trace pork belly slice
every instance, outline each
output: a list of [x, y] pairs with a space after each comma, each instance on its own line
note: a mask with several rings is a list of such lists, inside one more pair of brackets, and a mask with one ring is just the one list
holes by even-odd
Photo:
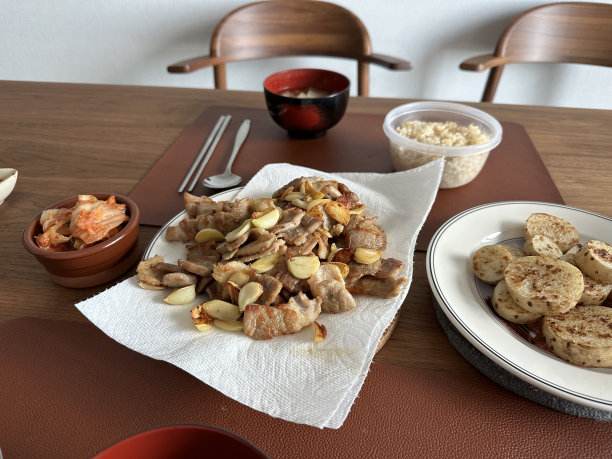
[[352, 214], [348, 225], [344, 229], [342, 235], [345, 246], [352, 249], [360, 248], [368, 248], [383, 251], [386, 247], [386, 236], [382, 228], [374, 223], [377, 217], [367, 219], [358, 214]]
[[314, 297], [319, 297], [322, 299], [321, 312], [336, 313], [344, 312], [355, 308], [356, 304], [354, 298], [346, 288], [340, 269], [336, 265], [330, 264], [321, 264], [318, 270], [308, 280], [311, 292]]
[[362, 277], [369, 275], [375, 275], [380, 269], [382, 264], [380, 259], [375, 262], [370, 264], [363, 264], [351, 261], [346, 264], [349, 266], [349, 273], [346, 278], [345, 282], [350, 285]]
[[277, 253], [281, 255], [286, 253], [286, 248], [285, 241], [281, 239], [276, 239], [278, 240], [274, 240], [270, 246], [264, 250], [260, 252], [241, 256], [241, 249], [238, 250], [232, 259], [236, 261], [249, 262], [272, 254]]
[[217, 243], [213, 241], [209, 241], [209, 242], [197, 244], [194, 244], [186, 246], [187, 256], [187, 260], [197, 263], [208, 264], [206, 263], [217, 264], [215, 263], [221, 259], [221, 255], [216, 249]]
[[247, 305], [244, 312], [243, 325], [245, 334], [255, 339], [270, 339], [277, 336], [295, 333], [314, 322], [321, 312], [321, 298], [311, 300], [303, 292], [296, 296], [291, 297], [287, 303], [276, 306], [271, 306], [255, 304]]
[[184, 193], [183, 197], [185, 208], [190, 218], [194, 218], [199, 215], [204, 215], [211, 214], [222, 209], [223, 205], [222, 201], [218, 202], [206, 196], [196, 196], [189, 193]]
[[198, 278], [196, 275], [192, 274], [177, 272], [172, 273], [168, 273], [163, 276], [162, 281], [163, 285], [167, 287], [173, 288], [177, 288], [182, 287], [189, 285], [196, 285]]
[[378, 278], [393, 278], [398, 277], [400, 272], [404, 269], [405, 265], [402, 261], [392, 258], [380, 259], [380, 268], [374, 275]]
[[155, 256], [139, 262], [137, 269], [137, 273], [139, 281], [152, 286], [161, 286], [163, 285], [162, 281], [163, 275], [168, 272], [157, 268], [157, 265], [164, 262], [164, 258], [156, 254]]
[[198, 261], [193, 261], [182, 259], [177, 260], [179, 267], [188, 272], [202, 277], [206, 277], [210, 276], [214, 262]]
[[403, 277], [396, 277], [382, 278], [371, 276], [364, 276], [346, 287], [353, 294], [362, 294], [380, 297], [381, 298], [391, 298], [397, 296], [404, 287], [408, 284], [408, 280]]
[[304, 211], [301, 208], [293, 207], [286, 210], [283, 210], [280, 218], [276, 225], [269, 229], [269, 232], [275, 234], [287, 231], [296, 228], [300, 224], [302, 216], [304, 215]]

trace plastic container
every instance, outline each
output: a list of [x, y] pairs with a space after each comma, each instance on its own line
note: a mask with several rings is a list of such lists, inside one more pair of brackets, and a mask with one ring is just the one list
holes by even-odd
[[[499, 122], [492, 116], [482, 111], [472, 107], [459, 104], [443, 102], [416, 102], [399, 106], [390, 111], [386, 116], [383, 125], [383, 130], [389, 139], [391, 156], [394, 168], [399, 171], [414, 168], [422, 165], [440, 157], [445, 157], [445, 165], [441, 181], [440, 188], [453, 188], [465, 185], [473, 180], [481, 171], [488, 157], [490, 151], [501, 142], [502, 134], [502, 128]], [[402, 126], [404, 122], [415, 120], [429, 122], [454, 122], [459, 126], [475, 125], [488, 140], [482, 143], [464, 146], [453, 146], [437, 145], [412, 139], [399, 133], [396, 129]]]

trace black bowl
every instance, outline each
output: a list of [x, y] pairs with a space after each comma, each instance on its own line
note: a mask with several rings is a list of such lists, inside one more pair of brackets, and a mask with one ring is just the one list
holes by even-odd
[[346, 110], [349, 98], [350, 81], [345, 76], [332, 71], [317, 69], [291, 69], [270, 75], [264, 82], [264, 92], [268, 110], [272, 118], [278, 125], [287, 130], [290, 136], [298, 138], [314, 138], [319, 137], [341, 120]]

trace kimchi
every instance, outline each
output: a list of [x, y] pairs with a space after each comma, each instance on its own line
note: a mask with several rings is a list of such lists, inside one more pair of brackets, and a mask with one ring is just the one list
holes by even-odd
[[130, 219], [125, 213], [127, 205], [117, 203], [114, 195], [105, 200], [100, 200], [92, 195], [79, 195], [76, 204], [71, 208], [49, 209], [42, 212], [40, 222], [43, 232], [36, 237], [38, 247], [52, 251], [66, 251], [82, 249], [109, 238], [120, 231], [123, 223]]

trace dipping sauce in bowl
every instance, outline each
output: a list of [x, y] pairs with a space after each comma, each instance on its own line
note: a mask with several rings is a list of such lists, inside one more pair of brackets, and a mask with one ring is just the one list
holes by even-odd
[[475, 179], [482, 169], [491, 151], [501, 142], [502, 128], [497, 120], [485, 112], [465, 105], [442, 102], [416, 102], [397, 107], [388, 113], [383, 124], [383, 130], [389, 139], [392, 162], [396, 170], [405, 170], [420, 166], [440, 157], [444, 157], [445, 163], [440, 188], [453, 188], [465, 185]]

